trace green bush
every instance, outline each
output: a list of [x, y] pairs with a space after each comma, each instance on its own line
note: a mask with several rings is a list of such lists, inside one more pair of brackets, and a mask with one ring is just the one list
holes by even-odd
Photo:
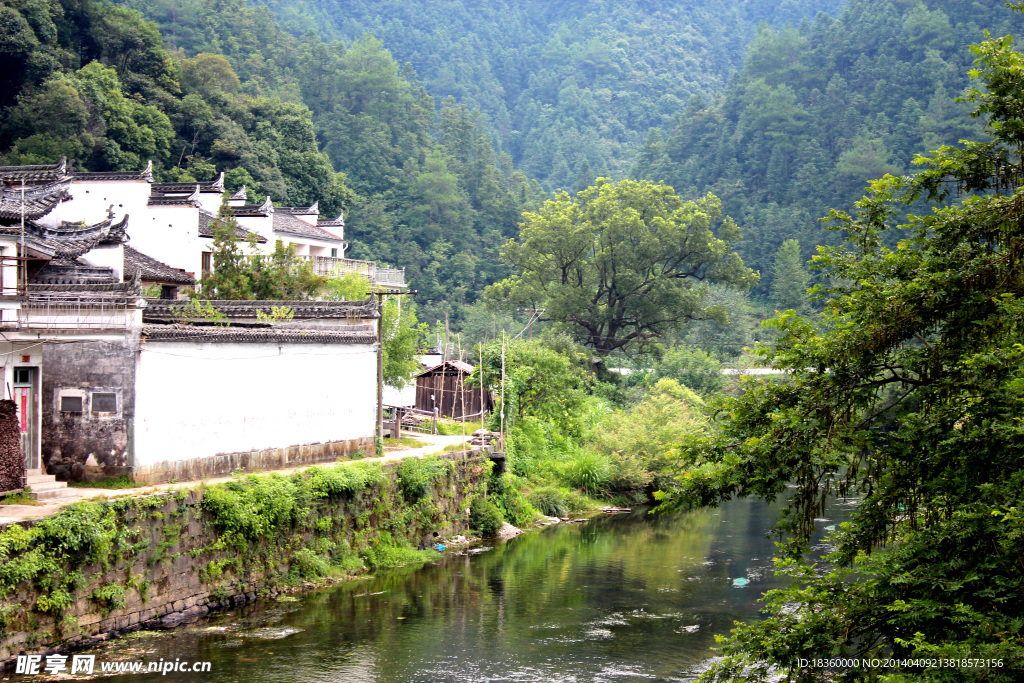
[[562, 466], [561, 477], [566, 485], [594, 494], [602, 488], [608, 481], [612, 473], [611, 462], [607, 456], [589, 450], [581, 449], [575, 452], [569, 461]]
[[398, 470], [398, 482], [404, 496], [408, 502], [414, 502], [426, 494], [430, 484], [449, 473], [451, 465], [449, 461], [443, 461], [437, 457], [427, 458], [410, 457], [403, 460]]
[[413, 564], [421, 564], [435, 559], [437, 555], [436, 550], [417, 550], [405, 541], [396, 542], [388, 532], [382, 532], [377, 540], [361, 551], [361, 557], [371, 569], [391, 568]]
[[501, 514], [496, 506], [485, 498], [479, 497], [473, 499], [470, 508], [470, 526], [484, 536], [493, 536], [501, 529], [504, 521]]
[[533, 491], [528, 497], [529, 502], [542, 513], [549, 516], [558, 517], [566, 517], [568, 513], [565, 497], [559, 489], [554, 487], [541, 487]]
[[329, 562], [310, 548], [302, 548], [293, 553], [290, 564], [290, 570], [300, 578], [305, 579], [313, 579], [326, 576], [332, 572], [332, 568]]
[[311, 497], [316, 498], [327, 497], [333, 495], [351, 495], [367, 488], [372, 485], [380, 482], [383, 476], [383, 472], [379, 465], [371, 463], [354, 463], [350, 464], [339, 464], [332, 467], [312, 467], [305, 471], [306, 479], [306, 485], [309, 489]]

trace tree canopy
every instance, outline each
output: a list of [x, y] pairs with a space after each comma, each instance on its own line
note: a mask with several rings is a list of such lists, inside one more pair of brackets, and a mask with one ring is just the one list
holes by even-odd
[[543, 319], [557, 322], [583, 343], [602, 354], [635, 348], [677, 329], [689, 319], [723, 315], [720, 309], [705, 305], [706, 291], [699, 283], [725, 283], [745, 288], [757, 279], [729, 247], [740, 235], [732, 220], [721, 215], [721, 202], [712, 194], [695, 201], [682, 201], [668, 185], [626, 180], [616, 183], [600, 177], [596, 185], [573, 196], [563, 192], [547, 202], [536, 212], [525, 212], [519, 239], [507, 242], [502, 253], [515, 271], [513, 276], [487, 289], [487, 296], [496, 301], [507, 301], [543, 309]]
[[[770, 593], [770, 617], [738, 629], [726, 645], [727, 657], [707, 677], [730, 681], [748, 666], [743, 680], [774, 680], [773, 666], [795, 681], [821, 680], [822, 670], [799, 665], [797, 660], [837, 656], [914, 658], [1001, 659], [1001, 666], [940, 668], [898, 664], [889, 680], [1016, 680], [1024, 663], [1024, 515], [1024, 229], [1024, 117], [1024, 57], [1007, 37], [990, 39], [975, 47], [977, 86], [966, 94], [991, 140], [940, 148], [919, 160], [919, 175], [877, 179], [852, 215], [835, 211], [830, 216], [850, 237], [842, 246], [821, 249], [816, 261], [828, 281], [820, 291], [827, 299], [822, 320], [810, 322], [785, 313], [775, 323], [781, 335], [775, 347], [760, 349], [765, 362], [788, 371], [790, 381], [755, 383], [725, 406], [720, 435], [702, 448], [687, 448], [668, 500], [675, 506], [712, 504], [738, 494], [787, 500], [779, 529], [789, 533], [781, 567], [797, 579], [792, 587]], [[854, 514], [830, 539], [835, 549], [823, 571], [806, 554], [817, 517], [836, 493], [860, 496]], [[918, 201], [941, 202], [930, 214], [899, 216]], [[866, 680], [879, 672], [848, 668], [843, 680]]]

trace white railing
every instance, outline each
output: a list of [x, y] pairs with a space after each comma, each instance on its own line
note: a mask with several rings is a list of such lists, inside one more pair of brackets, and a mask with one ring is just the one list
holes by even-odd
[[367, 277], [372, 283], [376, 284], [405, 287], [405, 269], [385, 268], [379, 267], [375, 261], [367, 261], [315, 255], [299, 255], [303, 259], [312, 262], [316, 275], [329, 276], [342, 276], [351, 273], [356, 273]]
[[126, 329], [130, 327], [132, 318], [129, 311], [129, 300], [123, 295], [105, 296], [94, 293], [84, 294], [65, 292], [30, 293], [24, 300], [18, 313], [18, 327], [22, 329], [60, 329], [71, 330], [82, 329], [101, 330]]
[[376, 273], [375, 283], [385, 285], [405, 286], [405, 269], [382, 268], [378, 267]]

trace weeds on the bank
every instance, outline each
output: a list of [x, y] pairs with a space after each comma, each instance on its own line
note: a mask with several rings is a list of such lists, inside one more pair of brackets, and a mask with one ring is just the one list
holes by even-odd
[[72, 482], [68, 482], [68, 487], [83, 488], [112, 489], [125, 489], [138, 488], [148, 486], [148, 484], [135, 482], [130, 479], [125, 473], [116, 477], [110, 477], [90, 481]]

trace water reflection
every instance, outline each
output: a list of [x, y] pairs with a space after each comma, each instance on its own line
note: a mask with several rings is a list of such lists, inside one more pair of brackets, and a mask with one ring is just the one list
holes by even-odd
[[711, 656], [715, 633], [726, 633], [736, 620], [756, 618], [760, 593], [779, 584], [771, 571], [772, 540], [764, 536], [775, 513], [757, 501], [739, 500], [718, 509], [674, 516], [624, 515], [598, 518], [585, 525], [562, 525], [519, 538], [481, 554], [458, 557], [415, 571], [396, 571], [293, 599], [266, 601], [214, 617], [194, 627], [114, 645], [97, 653], [97, 659], [211, 660], [213, 673], [156, 675], [147, 680], [178, 681], [670, 681], [691, 679], [693, 668]]

